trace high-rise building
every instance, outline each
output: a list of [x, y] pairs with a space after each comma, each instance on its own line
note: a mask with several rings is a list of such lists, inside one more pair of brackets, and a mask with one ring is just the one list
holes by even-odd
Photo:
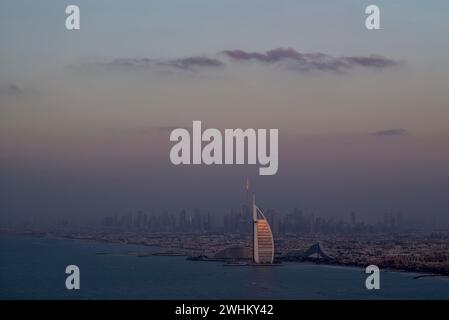
[[254, 197], [253, 200], [252, 210], [253, 216], [253, 258], [255, 263], [260, 264], [272, 264], [274, 260], [274, 242], [273, 237], [270, 226], [266, 218], [260, 209], [256, 206]]
[[186, 231], [187, 222], [186, 217], [186, 212], [184, 208], [179, 214], [178, 220], [178, 230], [183, 232]]
[[352, 226], [355, 226], [357, 222], [356, 218], [356, 214], [353, 210], [351, 213], [351, 222]]

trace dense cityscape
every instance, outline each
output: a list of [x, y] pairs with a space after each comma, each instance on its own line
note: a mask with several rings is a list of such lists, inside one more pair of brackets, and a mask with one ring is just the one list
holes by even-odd
[[[310, 262], [362, 267], [371, 264], [377, 265], [381, 268], [435, 274], [449, 275], [449, 231], [442, 228], [425, 229], [416, 222], [406, 221], [402, 212], [385, 213], [382, 220], [373, 225], [358, 220], [356, 212], [350, 212], [346, 220], [326, 219], [294, 208], [289, 214], [281, 214], [272, 209], [267, 209], [265, 214], [272, 228], [275, 246], [275, 262]], [[177, 215], [164, 211], [154, 214], [142, 212], [107, 216], [93, 224], [86, 225], [74, 223], [68, 220], [62, 220], [51, 227], [38, 222], [4, 223], [1, 231], [106, 242], [136, 244], [160, 248], [159, 254], [177, 254], [214, 260], [219, 252], [229, 248], [251, 249], [251, 227], [248, 207], [244, 205], [238, 210], [231, 210], [220, 217], [199, 209], [189, 210], [181, 210]], [[316, 254], [303, 255], [309, 251]], [[319, 249], [310, 251], [311, 247]]]
[[[250, 213], [247, 205], [243, 205], [240, 210], [232, 209], [220, 216], [209, 212], [203, 212], [197, 208], [191, 211], [181, 210], [177, 215], [166, 211], [156, 214], [148, 214], [141, 211], [124, 215], [107, 216], [101, 222], [101, 227], [119, 230], [159, 232], [215, 232], [249, 234], [250, 230]], [[343, 233], [366, 232], [379, 232], [398, 231], [413, 228], [418, 228], [423, 226], [421, 222], [404, 221], [403, 212], [388, 212], [383, 215], [383, 219], [375, 224], [368, 224], [358, 220], [356, 212], [350, 212], [347, 220], [328, 219], [309, 213], [305, 213], [296, 207], [290, 213], [282, 214], [273, 209], [264, 210], [274, 235], [302, 234], [315, 233]], [[61, 221], [62, 224], [68, 225], [70, 221]]]

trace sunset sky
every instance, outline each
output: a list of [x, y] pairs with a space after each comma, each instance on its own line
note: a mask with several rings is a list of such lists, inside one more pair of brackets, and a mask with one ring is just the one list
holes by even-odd
[[[123, 1], [38, 1], [2, 0], [0, 6], [0, 217], [88, 217], [142, 210], [175, 210], [198, 207], [219, 214], [243, 203], [245, 176], [251, 176], [260, 206], [287, 212], [295, 206], [322, 216], [347, 218], [353, 210], [368, 221], [376, 221], [386, 212], [402, 210], [406, 218], [432, 218], [449, 223], [449, 28], [447, 1], [271, 1], [258, 0], [231, 1], [133, 1], [125, 5]], [[206, 128], [279, 128], [279, 170], [275, 176], [258, 176], [258, 166], [173, 166], [169, 159], [169, 133], [175, 127], [191, 127], [193, 120], [200, 120]], [[365, 28], [365, 6], [376, 3], [381, 9], [381, 30], [370, 31]], [[81, 11], [81, 31], [65, 30], [65, 6], [78, 4]]]

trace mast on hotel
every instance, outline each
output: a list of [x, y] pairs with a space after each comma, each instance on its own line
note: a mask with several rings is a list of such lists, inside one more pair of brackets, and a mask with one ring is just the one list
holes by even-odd
[[[254, 263], [259, 264], [272, 264], [274, 260], [274, 242], [273, 237], [270, 226], [266, 218], [260, 209], [256, 206], [255, 199], [255, 195], [253, 195], [252, 208], [252, 218], [253, 230], [252, 234], [253, 238], [253, 259]], [[249, 189], [249, 181], [247, 178], [247, 193]]]

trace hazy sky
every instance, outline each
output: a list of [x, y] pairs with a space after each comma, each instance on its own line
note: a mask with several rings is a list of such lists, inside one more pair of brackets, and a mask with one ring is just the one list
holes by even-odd
[[[295, 206], [322, 216], [347, 217], [351, 210], [373, 222], [388, 211], [402, 210], [406, 217], [434, 217], [449, 222], [449, 26], [447, 1], [229, 1], [80, 1], [38, 1], [2, 0], [0, 6], [0, 216], [90, 216], [165, 208], [172, 210], [199, 207], [219, 212], [240, 206], [244, 198], [243, 187], [246, 176], [252, 177], [260, 206], [276, 208], [283, 212]], [[258, 166], [175, 167], [169, 162], [169, 134], [172, 127], [190, 127], [193, 120], [201, 120], [205, 127], [228, 128], [280, 128], [279, 174], [269, 177], [257, 177]], [[376, 3], [381, 9], [381, 30], [369, 31], [364, 26], [365, 6]], [[65, 6], [78, 4], [81, 11], [81, 31], [65, 30]]]

